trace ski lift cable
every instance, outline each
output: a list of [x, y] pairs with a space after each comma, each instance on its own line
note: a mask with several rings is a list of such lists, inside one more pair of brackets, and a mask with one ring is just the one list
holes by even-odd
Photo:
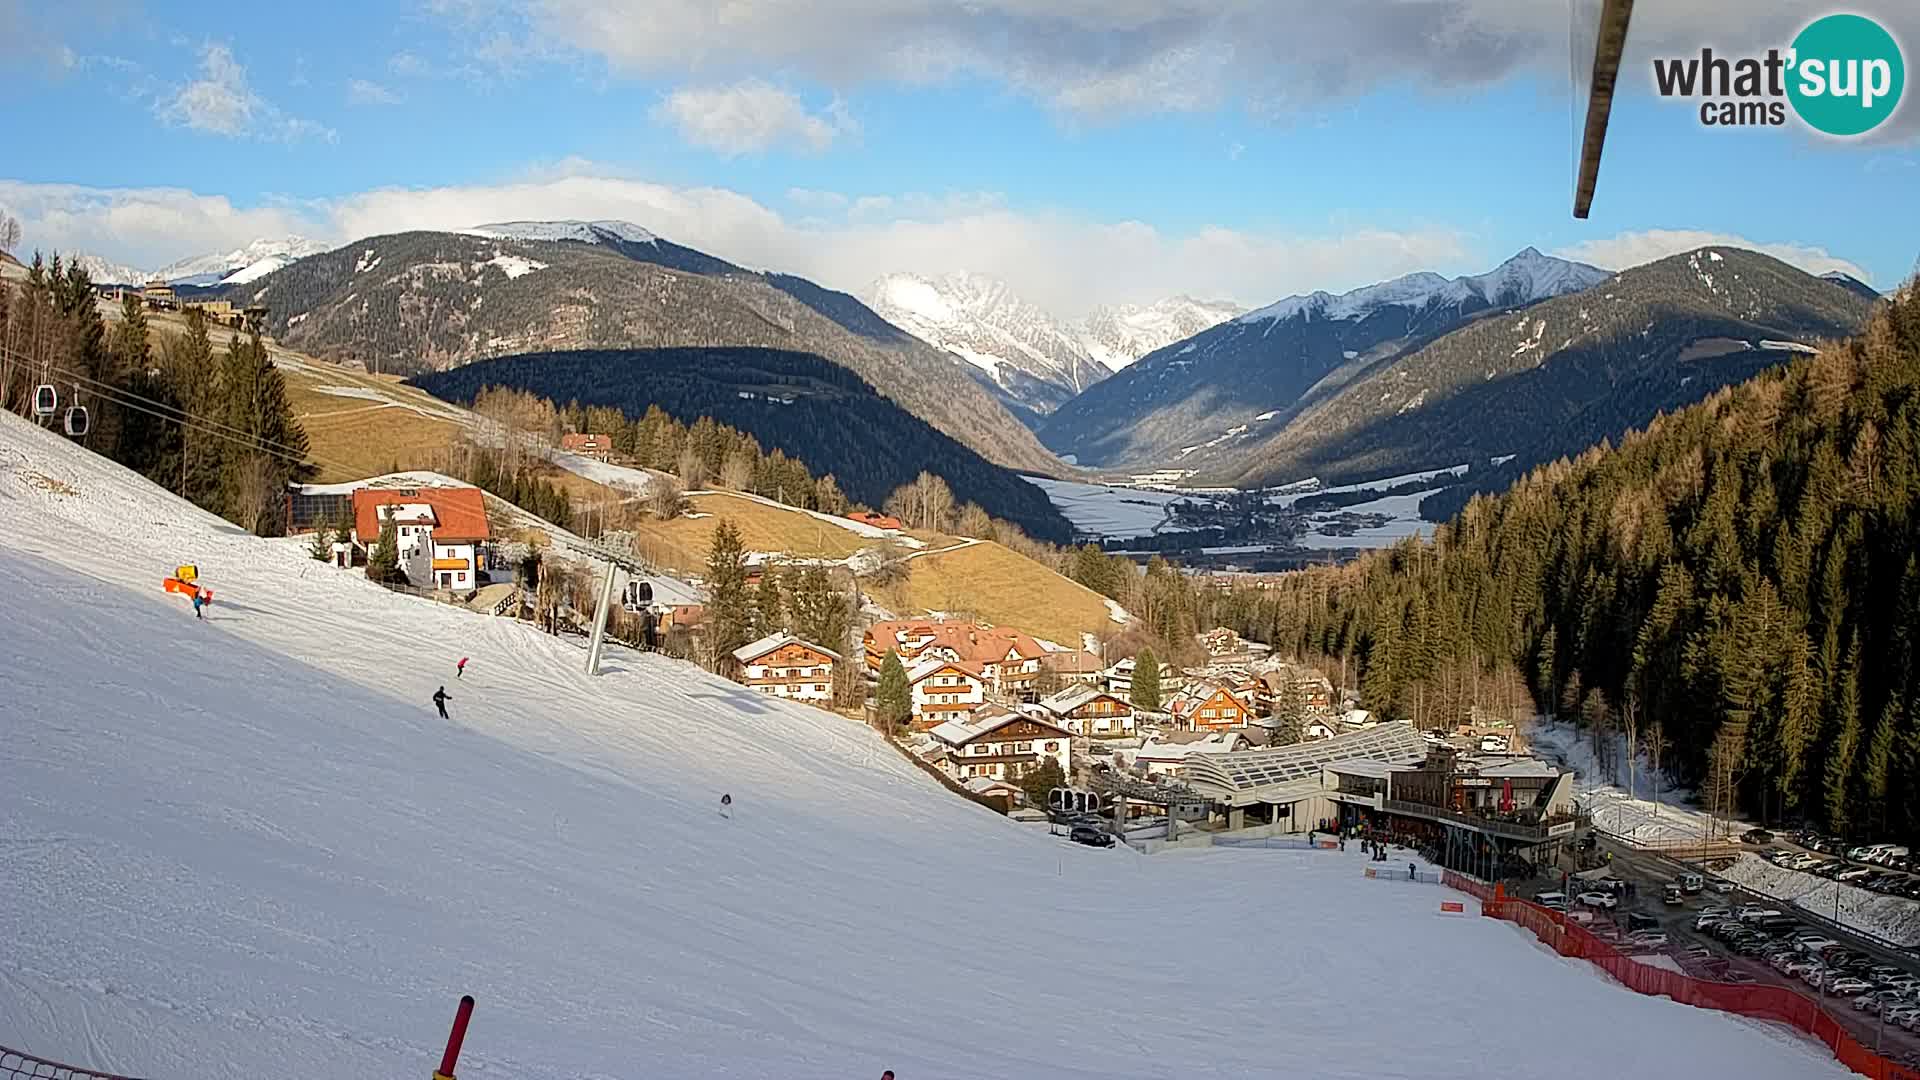
[[103, 402], [146, 414], [181, 427], [215, 437], [296, 464], [309, 461], [341, 468], [349, 468], [340, 463], [309, 454], [304, 456], [291, 448], [240, 431], [223, 424], [155, 402], [135, 394], [109, 387], [91, 391], [94, 397]]
[[[191, 419], [208, 427], [222, 429], [240, 438], [248, 439], [261, 445], [273, 447], [289, 454], [299, 454], [297, 449], [265, 439], [244, 430], [207, 417], [188, 412], [186, 409], [155, 400], [130, 390], [61, 368], [52, 368], [78, 383], [86, 383], [91, 392], [102, 396], [117, 395], [121, 398], [135, 400], [157, 409], [177, 414], [181, 418]], [[321, 462], [338, 466], [338, 462]], [[308, 455], [313, 460], [321, 460]]]
[[[356, 467], [309, 452], [303, 455], [296, 450], [191, 412], [62, 368], [50, 367], [64, 376], [88, 384], [93, 394], [106, 402], [128, 408], [179, 426], [186, 430], [194, 430], [297, 465], [309, 462], [333, 467], [347, 473], [357, 472]], [[617, 566], [631, 574], [651, 574], [651, 568], [640, 558], [612, 550], [583, 536], [575, 546], [589, 555]]]

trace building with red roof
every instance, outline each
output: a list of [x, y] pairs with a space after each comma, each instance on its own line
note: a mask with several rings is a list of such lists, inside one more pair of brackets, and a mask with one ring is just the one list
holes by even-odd
[[421, 588], [435, 588], [464, 592], [476, 589], [486, 565], [486, 545], [492, 537], [482, 491], [471, 487], [423, 487], [386, 489], [360, 488], [352, 492], [355, 543], [369, 552], [377, 543], [382, 522], [394, 522], [399, 551], [399, 564], [411, 584]]
[[982, 626], [974, 623], [931, 620], [890, 620], [874, 623], [865, 634], [866, 662], [869, 672], [877, 672], [887, 652], [897, 653], [908, 668], [932, 658], [961, 663], [980, 677], [996, 694], [1023, 701], [1037, 701], [1036, 687], [1046, 649], [1032, 636], [1011, 628]]

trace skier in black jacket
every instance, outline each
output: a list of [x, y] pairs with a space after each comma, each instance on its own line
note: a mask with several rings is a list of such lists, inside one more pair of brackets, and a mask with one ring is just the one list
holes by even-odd
[[447, 712], [445, 702], [451, 698], [446, 693], [442, 685], [431, 698], [438, 709], [439, 716], [444, 719], [450, 719]]

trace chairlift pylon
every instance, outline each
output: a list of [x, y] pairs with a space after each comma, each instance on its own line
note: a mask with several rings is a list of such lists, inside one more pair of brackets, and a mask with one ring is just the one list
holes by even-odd
[[50, 384], [41, 384], [36, 387], [34, 402], [34, 411], [37, 417], [44, 419], [52, 416], [57, 410], [58, 401], [56, 388]]
[[86, 436], [90, 428], [90, 423], [87, 407], [75, 405], [67, 408], [64, 418], [64, 429], [67, 436], [77, 438]]

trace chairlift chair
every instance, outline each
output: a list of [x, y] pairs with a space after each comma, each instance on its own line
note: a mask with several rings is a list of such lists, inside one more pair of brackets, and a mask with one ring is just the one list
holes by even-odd
[[650, 581], [629, 581], [624, 589], [623, 606], [629, 613], [643, 612], [653, 600], [653, 592]]
[[87, 435], [90, 425], [87, 407], [75, 405], [67, 408], [64, 418], [64, 429], [67, 436], [78, 438]]
[[36, 387], [34, 402], [34, 411], [36, 416], [43, 419], [53, 416], [57, 409], [57, 390], [52, 384], [41, 384]]

